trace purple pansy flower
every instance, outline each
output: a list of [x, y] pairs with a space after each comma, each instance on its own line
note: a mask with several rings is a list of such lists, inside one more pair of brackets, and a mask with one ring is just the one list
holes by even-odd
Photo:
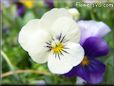
[[71, 77], [78, 76], [87, 81], [87, 83], [93, 84], [100, 83], [102, 81], [104, 70], [105, 72], [105, 65], [103, 63], [96, 59], [98, 57], [107, 55], [109, 51], [109, 49], [108, 44], [101, 38], [104, 36], [109, 32], [110, 32], [110, 28], [105, 24], [102, 22], [97, 22], [92, 20], [90, 21], [79, 21], [78, 23], [81, 29], [81, 40], [80, 42], [82, 46], [83, 47], [85, 52], [85, 56], [83, 60], [79, 65], [74, 67], [71, 71], [65, 74], [63, 74], [67, 77]]
[[23, 17], [25, 13], [26, 8], [25, 7], [23, 4], [16, 0], [13, 2], [16, 4], [17, 10], [17, 15]]
[[45, 5], [49, 7], [50, 9], [54, 8], [54, 0], [44, 0]]

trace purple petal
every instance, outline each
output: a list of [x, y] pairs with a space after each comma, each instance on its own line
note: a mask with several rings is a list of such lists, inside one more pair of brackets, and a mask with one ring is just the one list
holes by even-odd
[[109, 50], [108, 44], [101, 38], [97, 37], [91, 37], [89, 38], [84, 42], [82, 46], [83, 46], [85, 53], [86, 56], [90, 57], [94, 57], [95, 59], [95, 57], [104, 56], [108, 54]]
[[54, 0], [44, 0], [45, 4], [51, 9], [54, 8]]
[[100, 83], [102, 81], [104, 70], [105, 72], [105, 65], [97, 60], [90, 60], [90, 61], [89, 65], [85, 66], [82, 66], [81, 64], [75, 67], [69, 72], [65, 74], [63, 74], [67, 77], [73, 77], [78, 76], [87, 81], [87, 83], [93, 84]]
[[82, 21], [82, 20], [78, 22], [79, 25], [81, 29], [81, 39], [80, 43], [83, 44], [86, 39], [93, 36], [103, 37], [104, 36], [111, 31], [110, 29], [105, 23], [101, 22], [97, 22], [92, 20], [88, 21]]
[[19, 16], [23, 16], [25, 12], [26, 9], [24, 5], [18, 2], [16, 2], [17, 10], [17, 15]]

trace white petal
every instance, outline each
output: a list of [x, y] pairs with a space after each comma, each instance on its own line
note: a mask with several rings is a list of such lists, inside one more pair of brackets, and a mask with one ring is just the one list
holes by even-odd
[[73, 66], [69, 57], [65, 55], [64, 56], [60, 56], [60, 60], [58, 57], [54, 57], [56, 56], [52, 53], [51, 53], [48, 58], [48, 67], [51, 72], [57, 74], [63, 74], [69, 72], [73, 67]]
[[43, 27], [43, 26], [40, 21], [36, 19], [37, 20], [32, 20], [25, 25], [21, 30], [19, 34], [19, 38], [18, 40], [23, 49], [24, 49], [29, 52], [29, 54], [32, 58], [33, 60], [39, 63], [43, 63], [46, 62], [47, 58], [47, 56], [46, 58], [48, 48], [44, 47], [46, 46], [46, 43], [44, 42], [48, 42], [51, 38], [50, 35]]
[[28, 42], [31, 35], [35, 32], [40, 29], [43, 29], [43, 26], [42, 28], [43, 25], [42, 26], [39, 19], [35, 19], [30, 21], [26, 24], [26, 25], [22, 27], [21, 31], [19, 33], [18, 40], [23, 49], [26, 50], [28, 49]]
[[[51, 40], [51, 36], [50, 35], [46, 30], [40, 29], [35, 32], [33, 33], [35, 34], [31, 34], [30, 38], [29, 36], [28, 47], [29, 47], [28, 51], [33, 52], [31, 51], [35, 52], [33, 51], [37, 52], [35, 51], [41, 51], [43, 48], [43, 50], [47, 50], [48, 49], [44, 46], [48, 45], [45, 43], [48, 42]], [[42, 48], [41, 50], [39, 49]]]
[[48, 53], [49, 52], [42, 51], [42, 50], [38, 52], [31, 52], [33, 53], [29, 52], [29, 54], [33, 61], [38, 63], [41, 64], [47, 62], [48, 57], [47, 59]]
[[[43, 23], [40, 23], [42, 22], [38, 19], [34, 19], [34, 20], [29, 21], [26, 25], [22, 27], [21, 31], [19, 33], [18, 40], [23, 49], [27, 51], [29, 47], [28, 43], [30, 42], [27, 42], [32, 40], [30, 38], [33, 34], [34, 36], [34, 33], [38, 34], [35, 32], [41, 31], [42, 28], [42, 30], [46, 30], [43, 25]], [[45, 32], [47, 31], [43, 31]], [[47, 32], [47, 34], [48, 34], [48, 33]]]
[[88, 82], [86, 81], [80, 77], [77, 77], [76, 84], [85, 85], [83, 84]]
[[59, 18], [64, 17], [72, 18], [72, 16], [68, 11], [68, 10], [64, 8], [61, 8], [57, 9], [59, 8], [55, 8], [47, 12], [42, 16], [41, 21], [43, 21], [45, 26], [47, 27], [51, 27], [51, 26], [55, 20]]
[[73, 19], [65, 17], [64, 17], [57, 19], [54, 23], [51, 30], [53, 35], [56, 36], [60, 35], [61, 32], [63, 36], [67, 36], [65, 37], [67, 41], [68, 40], [69, 40], [73, 42], [79, 42], [80, 38], [80, 29], [78, 25]]
[[35, 33], [31, 35], [29, 39], [30, 39], [28, 42], [28, 50], [29, 54], [33, 60], [37, 62], [38, 63], [43, 63], [47, 61], [48, 49], [46, 46], [47, 46], [46, 42], [50, 41], [51, 38], [48, 32], [44, 30], [39, 30], [35, 32], [33, 32]]
[[72, 57], [72, 62], [73, 66], [75, 66], [79, 64], [80, 64], [84, 57], [84, 51], [83, 47], [79, 44], [71, 42], [70, 42], [68, 43], [67, 43], [66, 47], [69, 48], [68, 51], [69, 52], [71, 56], [69, 57]]
[[63, 52], [63, 55], [60, 55], [60, 59], [57, 57], [56, 57], [52, 54], [49, 55], [48, 60], [48, 64], [49, 70], [53, 73], [59, 74], [63, 74], [68, 72], [75, 66], [79, 64], [80, 64], [84, 57], [84, 51], [82, 47], [78, 44], [70, 42], [70, 43], [67, 44], [67, 48], [70, 48], [67, 50], [66, 48], [66, 50], [68, 53]]

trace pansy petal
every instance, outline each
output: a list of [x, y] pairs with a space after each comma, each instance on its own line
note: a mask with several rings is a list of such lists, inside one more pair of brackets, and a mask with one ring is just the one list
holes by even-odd
[[15, 3], [17, 7], [17, 15], [23, 17], [24, 14], [26, 9], [24, 5], [21, 3], [17, 1], [16, 3], [15, 1]]
[[75, 67], [69, 72], [65, 74], [63, 74], [67, 77], [73, 77], [78, 76], [82, 78], [88, 82], [88, 83], [92, 84], [96, 84], [101, 82], [103, 77], [103, 74], [105, 70], [105, 65], [99, 61], [97, 60], [93, 60], [95, 59], [91, 60], [90, 61], [89, 65], [85, 66], [82, 66], [81, 64]]
[[82, 20], [78, 22], [79, 25], [81, 29], [81, 44], [83, 44], [86, 39], [92, 36], [97, 36], [101, 37], [105, 36], [109, 31], [110, 33], [110, 29], [105, 23], [101, 22], [97, 22], [93, 20], [87, 21], [82, 21]]
[[64, 50], [67, 52], [62, 52], [62, 55], [59, 56], [59, 58], [57, 54], [56, 56], [52, 54], [49, 55], [48, 60], [48, 64], [49, 70], [53, 73], [59, 74], [63, 74], [68, 72], [75, 66], [79, 64], [80, 64], [80, 63], [83, 59], [84, 55], [84, 51], [82, 47], [78, 44], [72, 43], [71, 42], [67, 44], [67, 48], [69, 49]]
[[39, 63], [44, 63], [46, 60], [46, 53], [48, 49], [47, 47], [46, 49], [46, 42], [47, 42], [51, 39], [50, 34], [43, 28], [43, 24], [42, 26], [41, 23], [39, 20], [35, 19], [36, 20], [32, 20], [25, 25], [21, 30], [19, 34], [19, 36], [18, 40], [23, 49], [24, 49], [29, 52], [29, 54], [33, 60]]
[[52, 54], [50, 54], [48, 58], [48, 67], [51, 72], [57, 74], [63, 74], [69, 72], [72, 68], [73, 67], [71, 63], [71, 61], [68, 57], [62, 56], [61, 57], [55, 56]]
[[48, 48], [45, 46], [47, 46], [46, 42], [48, 42], [51, 38], [48, 32], [42, 29], [40, 30], [39, 30], [35, 32], [33, 32], [35, 33], [31, 35], [28, 42], [28, 50], [29, 54], [34, 61], [38, 63], [43, 63], [47, 61], [47, 56], [49, 52], [48, 53]]
[[86, 79], [88, 83], [97, 84], [95, 83], [100, 83], [102, 81], [104, 72], [105, 72], [105, 65], [99, 61], [97, 60], [91, 60], [90, 65], [89, 64], [86, 70], [88, 70], [88, 73], [89, 77], [84, 78]]
[[[70, 59], [72, 59], [72, 63], [74, 67], [75, 66], [79, 64], [80, 64], [84, 57], [84, 53], [85, 55], [83, 47], [79, 44], [71, 42], [68, 42], [65, 47], [69, 49], [67, 50], [69, 54]], [[71, 56], [70, 57], [70, 55], [71, 55]]]
[[45, 63], [46, 63], [48, 58], [47, 58], [49, 53], [45, 51], [41, 51], [37, 52], [28, 52], [29, 56], [31, 57], [33, 61], [40, 64]]
[[49, 11], [42, 16], [41, 21], [43, 21], [45, 26], [47, 27], [51, 27], [51, 26], [56, 19], [63, 17], [72, 18], [72, 16], [68, 11], [67, 9], [61, 8], [57, 9], [59, 8], [53, 8], [53, 9]]
[[89, 56], [90, 57], [95, 57], [104, 56], [108, 54], [109, 50], [108, 44], [101, 38], [97, 37], [91, 37], [87, 39], [86, 40], [83, 45], [82, 45], [85, 51], [85, 55]]
[[27, 51], [28, 49], [28, 42], [31, 35], [35, 33], [33, 32], [35, 32], [40, 29], [43, 29], [42, 25], [43, 26], [42, 24], [41, 26], [41, 23], [39, 19], [34, 19], [30, 21], [26, 24], [26, 25], [22, 27], [21, 31], [19, 33], [18, 40], [23, 49]]
[[64, 17], [57, 19], [52, 26], [51, 30], [53, 35], [54, 37], [55, 35], [55, 37], [60, 35], [61, 33], [63, 37], [64, 35], [66, 40], [64, 41], [68, 40], [72, 42], [79, 42], [80, 38], [80, 30], [78, 25], [73, 19], [65, 17]]

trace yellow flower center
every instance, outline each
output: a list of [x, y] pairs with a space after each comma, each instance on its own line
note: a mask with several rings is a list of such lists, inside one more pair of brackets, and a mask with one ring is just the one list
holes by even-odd
[[54, 47], [52, 47], [52, 51], [56, 54], [60, 54], [64, 49], [64, 45], [61, 43], [58, 44]]
[[89, 60], [88, 57], [85, 56], [82, 62], [81, 63], [82, 66], [85, 66], [89, 64]]
[[23, 4], [28, 8], [32, 8], [34, 4], [35, 0], [21, 0], [19, 1]]
[[44, 43], [46, 43], [46, 46], [45, 46], [48, 50], [46, 51], [50, 52], [51, 51], [55, 57], [56, 59], [56, 57], [60, 59], [60, 56], [63, 55], [64, 55], [64, 53], [70, 54], [69, 53], [67, 50], [69, 49], [66, 45], [65, 47], [65, 42], [67, 42], [64, 35], [63, 36], [61, 32], [60, 35], [59, 34], [56, 38], [52, 38], [52, 40]]

